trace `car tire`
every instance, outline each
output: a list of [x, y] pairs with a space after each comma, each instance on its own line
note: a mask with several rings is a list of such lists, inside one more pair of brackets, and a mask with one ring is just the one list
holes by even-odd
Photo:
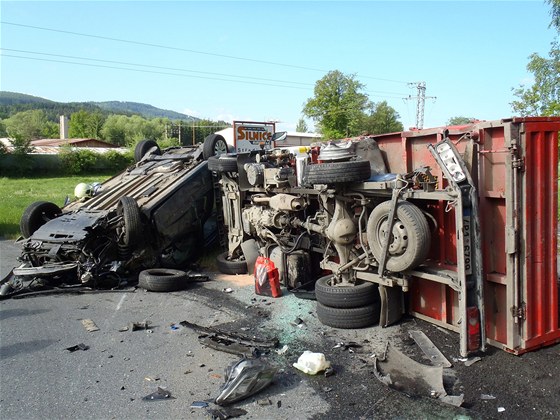
[[168, 292], [182, 290], [190, 281], [189, 275], [185, 272], [180, 270], [164, 268], [152, 268], [140, 272], [139, 275], [138, 285], [145, 290], [155, 292]]
[[340, 183], [364, 181], [370, 178], [371, 174], [371, 170], [369, 161], [361, 160], [354, 160], [356, 161], [334, 162], [320, 163], [307, 166], [306, 181], [311, 184], [325, 184]]
[[231, 153], [216, 156], [212, 156], [208, 158], [208, 169], [213, 172], [223, 173], [225, 172], [236, 173], [238, 172], [237, 161], [237, 154]]
[[137, 144], [134, 151], [134, 156], [135, 162], [139, 162], [144, 156], [151, 148], [156, 147], [155, 155], [161, 155], [161, 150], [158, 145], [156, 141], [152, 140], [146, 140], [148, 139], [139, 141]]
[[142, 236], [142, 226], [140, 210], [135, 198], [125, 196], [120, 198], [118, 206], [118, 212], [122, 215], [124, 223], [124, 234], [122, 239], [122, 243], [127, 246], [136, 247], [141, 240]]
[[319, 302], [317, 302], [317, 317], [322, 324], [335, 328], [346, 329], [354, 329], [367, 327], [379, 322], [380, 312], [380, 304], [379, 302], [355, 308], [335, 308], [326, 306]]
[[323, 305], [333, 308], [354, 308], [368, 305], [380, 301], [377, 284], [361, 280], [357, 280], [355, 285], [343, 286], [331, 286], [334, 275], [328, 275], [318, 279], [315, 284], [315, 290], [316, 300]]
[[220, 272], [224, 274], [246, 274], [248, 271], [247, 264], [245, 259], [236, 259], [232, 260], [228, 259], [228, 252], [225, 252], [218, 255], [216, 259], [217, 267]]
[[62, 212], [60, 208], [55, 204], [51, 202], [41, 201], [33, 203], [26, 208], [20, 220], [20, 230], [23, 237], [28, 238], [33, 235], [33, 233], [50, 220], [51, 220], [59, 216]]
[[224, 137], [220, 135], [216, 134], [211, 134], [204, 139], [203, 146], [203, 158], [206, 160], [213, 156], [219, 156], [228, 153], [228, 145]]
[[[425, 260], [429, 252], [431, 239], [430, 231], [427, 219], [418, 207], [408, 201], [399, 201], [397, 206], [396, 217], [391, 233], [393, 238], [389, 248], [386, 265], [386, 269], [393, 272], [401, 272], [415, 267]], [[381, 260], [383, 249], [383, 241], [385, 237], [387, 228], [387, 221], [391, 207], [391, 201], [385, 201], [374, 208], [368, 220], [367, 229], [367, 238], [370, 249], [377, 260]]]

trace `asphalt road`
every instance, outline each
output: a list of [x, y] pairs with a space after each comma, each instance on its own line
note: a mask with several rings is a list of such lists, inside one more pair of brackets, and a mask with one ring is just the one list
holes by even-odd
[[[374, 327], [357, 330], [339, 330], [323, 326], [316, 318], [314, 301], [298, 299], [289, 293], [278, 299], [255, 296], [251, 276], [226, 276], [210, 273], [210, 281], [194, 284], [184, 291], [169, 293], [151, 293], [138, 289], [73, 295], [67, 294], [0, 301], [0, 419], [69, 418], [73, 419], [210, 418], [206, 409], [190, 408], [194, 401], [208, 401], [210, 409], [225, 379], [224, 369], [240, 357], [203, 346], [196, 332], [184, 327], [171, 327], [184, 320], [208, 327], [265, 338], [277, 337], [288, 349], [282, 356], [273, 352], [263, 358], [279, 369], [272, 384], [261, 392], [232, 406], [247, 411], [243, 418], [287, 419], [370, 418], [542, 418], [560, 418], [560, 345], [517, 357], [493, 348], [470, 368], [455, 360], [452, 370], [458, 379], [454, 390], [465, 394], [464, 408], [449, 406], [428, 398], [411, 398], [380, 383], [373, 374], [372, 354], [380, 355], [388, 341], [407, 352], [417, 354], [407, 334], [410, 329], [422, 329], [451, 361], [458, 356], [458, 336], [412, 318], [385, 329]], [[332, 364], [336, 374], [328, 377], [307, 375], [291, 366], [304, 350], [323, 352]], [[0, 275], [15, 265], [20, 249], [9, 241], [0, 241]], [[158, 386], [170, 391], [172, 398], [147, 402], [142, 398], [156, 391]], [[150, 331], [118, 331], [131, 323], [149, 321]], [[100, 330], [89, 333], [81, 323], [90, 318]], [[352, 352], [336, 346], [340, 342], [362, 344]], [[90, 347], [86, 350], [71, 352], [64, 349], [82, 343]], [[483, 399], [481, 395], [490, 395], [494, 399]]]

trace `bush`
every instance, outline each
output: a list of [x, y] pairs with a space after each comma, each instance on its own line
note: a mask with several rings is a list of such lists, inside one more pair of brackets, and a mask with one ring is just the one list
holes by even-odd
[[130, 150], [125, 153], [120, 153], [116, 151], [109, 151], [102, 155], [103, 161], [103, 167], [109, 170], [114, 171], [118, 171], [123, 170], [134, 163], [133, 154]]
[[65, 173], [75, 175], [90, 172], [97, 166], [97, 162], [100, 158], [99, 154], [89, 150], [76, 150], [68, 149], [60, 152], [60, 157]]

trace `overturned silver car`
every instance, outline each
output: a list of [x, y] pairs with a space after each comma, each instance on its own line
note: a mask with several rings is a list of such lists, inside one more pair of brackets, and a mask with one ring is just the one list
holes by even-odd
[[210, 135], [201, 145], [168, 148], [162, 151], [154, 140], [142, 140], [135, 149], [136, 164], [101, 184], [95, 195], [71, 202], [61, 209], [53, 203], [42, 201], [31, 204], [22, 215], [20, 227], [24, 240], [22, 244], [21, 265], [13, 270], [13, 276], [2, 281], [0, 295], [6, 296], [24, 289], [26, 280], [86, 284], [94, 286], [106, 284], [120, 284], [143, 269], [156, 267], [181, 268], [198, 258], [203, 248], [205, 224], [211, 215], [214, 203], [213, 179], [207, 168], [207, 158], [228, 148], [225, 140], [220, 135]]

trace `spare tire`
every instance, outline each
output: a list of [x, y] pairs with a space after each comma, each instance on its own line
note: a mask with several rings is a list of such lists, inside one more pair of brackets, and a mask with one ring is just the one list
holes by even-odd
[[50, 220], [51, 220], [59, 216], [62, 212], [60, 208], [55, 204], [51, 202], [41, 201], [33, 203], [26, 208], [20, 220], [20, 229], [21, 233], [25, 238], [29, 238], [33, 233]]
[[309, 165], [305, 168], [307, 172], [305, 176], [307, 182], [311, 184], [326, 184], [364, 181], [370, 178], [371, 172], [370, 162], [363, 160], [353, 160], [355, 161], [331, 162]]
[[237, 158], [237, 154], [233, 153], [229, 153], [216, 156], [212, 156], [208, 158], [208, 169], [213, 172], [221, 173], [225, 172], [238, 173]]
[[374, 303], [365, 306], [354, 308], [333, 308], [317, 302], [317, 316], [321, 323], [334, 328], [349, 329], [362, 328], [367, 327], [379, 322], [380, 314], [380, 303]]
[[323, 305], [335, 308], [355, 308], [371, 304], [375, 302], [379, 302], [379, 296], [377, 284], [361, 280], [357, 280], [355, 285], [341, 286], [332, 286], [333, 275], [328, 275], [317, 279], [315, 286], [315, 290], [316, 300]]
[[155, 292], [167, 292], [180, 290], [184, 288], [191, 280], [190, 276], [184, 271], [174, 269], [156, 268], [149, 269], [139, 272], [139, 278], [138, 285], [145, 290]]
[[148, 151], [154, 147], [156, 147], [155, 155], [161, 155], [161, 150], [159, 146], [156, 141], [152, 140], [147, 140], [142, 140], [138, 142], [135, 148], [134, 155], [135, 162], [139, 162], [144, 156]]
[[246, 274], [248, 271], [247, 263], [245, 259], [235, 259], [231, 260], [227, 258], [229, 253], [227, 252], [222, 253], [217, 256], [216, 261], [217, 267], [220, 272], [224, 274]]

